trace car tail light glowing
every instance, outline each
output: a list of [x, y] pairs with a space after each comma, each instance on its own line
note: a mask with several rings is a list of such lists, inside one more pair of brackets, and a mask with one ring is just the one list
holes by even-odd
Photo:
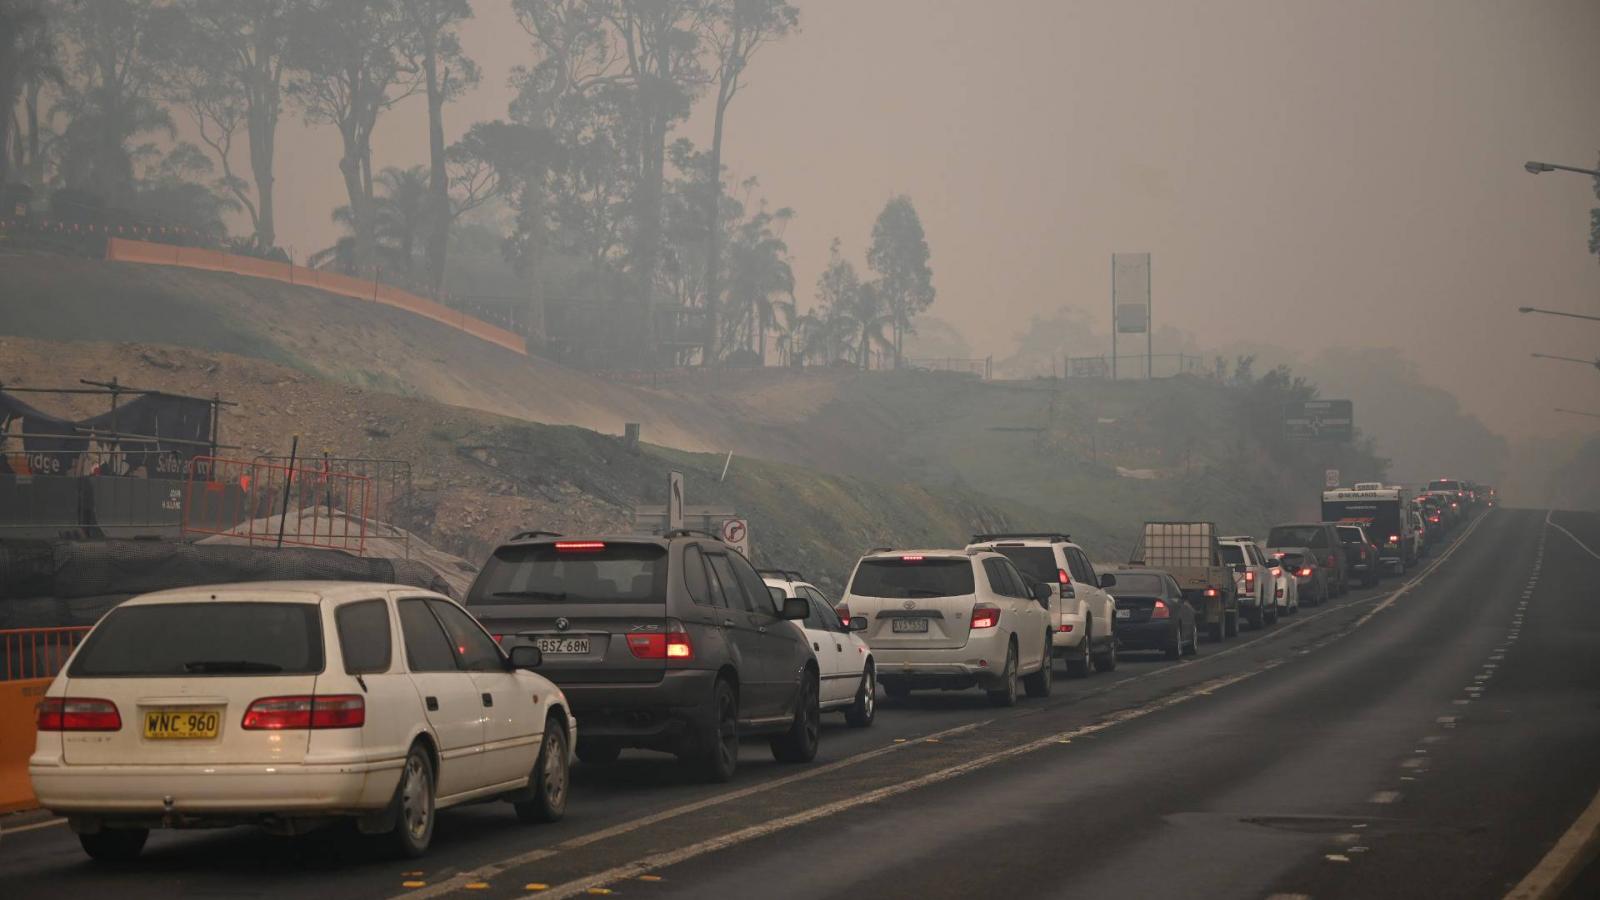
[[835, 608], [835, 613], [839, 618], [843, 626], [848, 628], [850, 624], [850, 619], [851, 613], [848, 605], [842, 604]]
[[1151, 618], [1156, 619], [1162, 619], [1167, 618], [1171, 615], [1169, 609], [1163, 601], [1157, 599], [1152, 610]]
[[1398, 543], [1399, 539], [1400, 539], [1398, 535], [1391, 535], [1389, 538], [1389, 543]]
[[1256, 579], [1256, 574], [1254, 570], [1248, 570], [1245, 574], [1245, 580], [1247, 585], [1253, 585]]
[[1215, 597], [1219, 595], [1218, 591], [1214, 588], [1207, 588], [1204, 592], [1204, 597]]
[[72, 732], [85, 731], [104, 732], [119, 731], [121, 727], [120, 714], [115, 704], [108, 700], [84, 698], [47, 698], [40, 702], [37, 709], [37, 730], [44, 732]]
[[1058, 569], [1058, 583], [1062, 585], [1071, 585], [1071, 579], [1067, 569]]
[[902, 562], [909, 563], [919, 563], [924, 561], [925, 557], [921, 555], [904, 555], [900, 557]]
[[241, 725], [244, 730], [272, 730], [335, 729], [361, 727], [365, 722], [364, 699], [359, 695], [297, 695], [262, 698], [252, 702], [245, 712]]
[[1313, 575], [1313, 571], [1310, 567], [1300, 568], [1297, 574], [1301, 577], [1310, 577]]
[[627, 639], [628, 647], [633, 656], [640, 659], [656, 659], [689, 660], [693, 659], [693, 647], [689, 635], [680, 622], [670, 621], [666, 633], [650, 633], [628, 634]]
[[999, 622], [1001, 611], [998, 607], [988, 604], [976, 604], [972, 610], [971, 629], [985, 629], [995, 627]]
[[1070, 624], [1060, 624], [1057, 629], [1059, 633], [1071, 633], [1074, 629], [1074, 625]]
[[595, 541], [559, 541], [554, 544], [557, 551], [562, 553], [573, 552], [593, 552], [604, 550], [606, 546], [605, 542]]

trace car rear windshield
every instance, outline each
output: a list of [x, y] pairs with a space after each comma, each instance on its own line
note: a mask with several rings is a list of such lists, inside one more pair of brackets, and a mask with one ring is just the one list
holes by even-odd
[[319, 673], [324, 669], [323, 641], [318, 605], [307, 603], [236, 602], [204, 602], [127, 606], [113, 610], [88, 637], [68, 670], [71, 678], [308, 674]]
[[666, 603], [667, 548], [653, 543], [573, 541], [504, 547], [491, 556], [469, 592], [467, 606], [554, 603]]
[[1326, 532], [1323, 527], [1315, 525], [1292, 525], [1271, 528], [1268, 538], [1268, 547], [1293, 546], [1314, 548], [1326, 546]]
[[1337, 529], [1342, 540], [1346, 542], [1359, 542], [1364, 540], [1364, 534], [1361, 529], [1353, 526], [1338, 526]]
[[1428, 491], [1455, 491], [1460, 490], [1460, 485], [1458, 481], [1452, 480], [1437, 480], [1429, 483], [1427, 487]]
[[995, 550], [1008, 558], [1018, 570], [1033, 580], [1040, 582], [1055, 583], [1059, 577], [1059, 568], [1056, 562], [1053, 549], [1049, 547], [1018, 547], [996, 546]]
[[1242, 547], [1224, 544], [1219, 546], [1221, 557], [1224, 563], [1229, 565], [1242, 564], [1246, 562]]
[[903, 599], [971, 595], [976, 591], [971, 560], [965, 559], [904, 560], [897, 558], [865, 560], [858, 566], [849, 591], [859, 596]]
[[1118, 597], [1149, 596], [1164, 596], [1163, 584], [1160, 576], [1146, 573], [1117, 573], [1115, 585], [1108, 590], [1111, 594]]

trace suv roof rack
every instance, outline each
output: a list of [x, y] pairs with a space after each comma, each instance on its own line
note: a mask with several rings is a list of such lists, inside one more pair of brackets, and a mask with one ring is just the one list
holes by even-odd
[[807, 580], [803, 574], [795, 570], [790, 570], [774, 568], [767, 569], [757, 569], [758, 574], [764, 576], [776, 576], [792, 582], [805, 582]]
[[1060, 532], [1017, 532], [1015, 533], [981, 533], [972, 535], [970, 543], [988, 543], [1001, 540], [1030, 539], [1043, 539], [1053, 542], [1072, 543], [1071, 536]]
[[544, 530], [525, 530], [515, 534], [510, 540], [514, 541], [527, 540], [542, 537], [562, 537], [562, 533]]
[[667, 531], [660, 536], [664, 538], [693, 537], [702, 537], [720, 541], [721, 538], [708, 532], [695, 529], [681, 528]]

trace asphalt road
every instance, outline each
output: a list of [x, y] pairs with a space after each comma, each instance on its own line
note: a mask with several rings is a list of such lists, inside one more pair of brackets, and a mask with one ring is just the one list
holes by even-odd
[[1200, 658], [1176, 663], [1126, 656], [1116, 671], [1073, 682], [1058, 674], [1055, 696], [996, 711], [976, 692], [925, 694], [882, 707], [875, 727], [855, 731], [830, 715], [816, 763], [782, 767], [759, 742], [747, 743], [736, 782], [717, 787], [689, 783], [667, 757], [629, 753], [614, 767], [578, 769], [568, 819], [556, 826], [521, 827], [503, 804], [442, 813], [431, 855], [416, 864], [396, 862], [370, 844], [334, 832], [287, 840], [248, 830], [154, 834], [140, 863], [122, 868], [92, 864], [62, 826], [14, 819], [0, 843], [0, 892], [7, 896], [227, 897], [574, 896], [601, 889], [626, 897], [1036, 896], [1167, 897], [1501, 897], [1536, 865], [1600, 789], [1600, 612], [1594, 598], [1600, 553], [1600, 517], [1558, 512], [1551, 528], [1543, 511], [1499, 510], [1479, 518], [1447, 551], [1405, 576], [1219, 645], [1202, 644]]

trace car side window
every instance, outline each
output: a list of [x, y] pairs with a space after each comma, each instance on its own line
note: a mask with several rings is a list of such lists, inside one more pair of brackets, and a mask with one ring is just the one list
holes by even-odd
[[[710, 564], [709, 569], [721, 586], [730, 608], [746, 610], [752, 612], [756, 611], [755, 598], [748, 597], [735, 574], [727, 554], [713, 552], [705, 555]], [[761, 593], [763, 597], [768, 596], [764, 588]]]
[[1087, 585], [1094, 586], [1095, 582], [1092, 576], [1092, 571], [1081, 551], [1075, 548], [1067, 548], [1065, 551], [1069, 566], [1070, 573], [1074, 581]]
[[685, 586], [691, 599], [695, 604], [704, 606], [715, 605], [709, 586], [705, 568], [704, 556], [697, 545], [691, 544], [684, 547], [682, 555], [683, 578]]
[[707, 581], [711, 604], [714, 608], [729, 609], [735, 605], [729, 598], [738, 598], [738, 590], [737, 585], [732, 585], [725, 592], [721, 578], [711, 565], [710, 556], [702, 553], [703, 574]]
[[418, 598], [399, 600], [398, 607], [409, 669], [416, 673], [439, 672], [452, 672], [457, 670], [456, 660], [448, 638], [436, 618], [428, 609], [425, 600]]
[[506, 668], [504, 658], [496, 644], [470, 616], [454, 604], [439, 599], [429, 599], [428, 604], [446, 631], [456, 655], [458, 668], [465, 671], [480, 672], [502, 671]]
[[392, 654], [392, 637], [387, 603], [382, 598], [346, 604], [337, 610], [335, 616], [345, 671], [351, 675], [385, 673], [390, 670]]
[[1029, 578], [1021, 573], [1014, 564], [1007, 560], [1004, 567], [1009, 571], [1009, 575], [1014, 591], [1013, 596], [1022, 599], [1033, 599]]
[[755, 611], [774, 616], [781, 615], [782, 602], [776, 602], [769, 592], [765, 590], [765, 584], [754, 568], [742, 554], [735, 552], [726, 556], [747, 596], [755, 607]]
[[993, 593], [1000, 596], [1010, 596], [1010, 587], [1006, 582], [1006, 575], [998, 559], [991, 558], [983, 560], [984, 571], [990, 588]]
[[1182, 597], [1181, 591], [1176, 582], [1170, 575], [1164, 575], [1163, 578], [1168, 600], [1181, 601]]
[[1092, 564], [1080, 549], [1074, 552], [1079, 559], [1085, 576], [1085, 581], [1092, 586], [1098, 587], [1098, 576]]

